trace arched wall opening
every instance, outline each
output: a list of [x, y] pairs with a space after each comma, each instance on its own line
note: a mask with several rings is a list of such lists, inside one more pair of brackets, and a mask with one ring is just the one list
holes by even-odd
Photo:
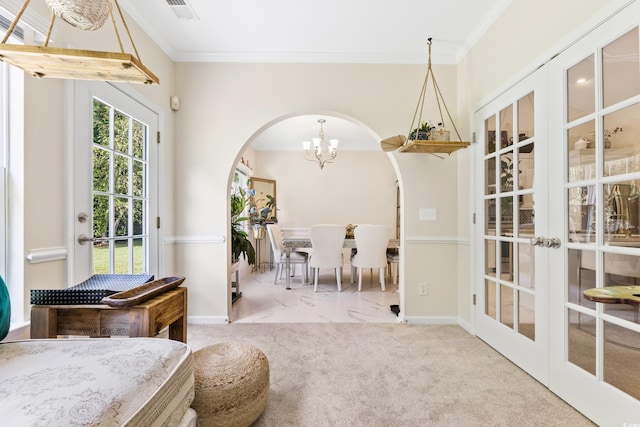
[[[242, 162], [249, 164], [253, 170], [253, 177], [275, 180], [277, 189], [278, 222], [285, 234], [307, 234], [310, 226], [319, 223], [355, 224], [369, 223], [384, 224], [389, 227], [390, 236], [400, 238], [396, 233], [398, 217], [397, 194], [402, 190], [399, 170], [394, 158], [381, 150], [379, 142], [381, 138], [367, 125], [348, 115], [333, 111], [305, 111], [283, 115], [273, 119], [256, 130], [238, 151], [234, 161], [230, 166], [228, 181], [230, 188], [237, 165]], [[341, 139], [336, 160], [320, 169], [318, 163], [304, 160], [301, 140], [317, 136], [319, 128], [317, 118], [325, 118], [324, 130], [326, 139], [335, 138]], [[279, 138], [287, 138], [287, 143], [283, 147], [271, 145], [265, 150], [265, 139], [274, 137], [274, 128]], [[231, 276], [231, 246], [228, 245], [228, 269]], [[295, 127], [305, 121], [304, 130], [299, 136]], [[228, 282], [228, 294], [231, 295], [231, 278]], [[232, 306], [230, 302], [228, 315], [231, 321]], [[248, 266], [244, 266], [243, 274], [248, 274]], [[348, 269], [344, 277], [348, 282]], [[275, 286], [284, 287], [284, 283]]]

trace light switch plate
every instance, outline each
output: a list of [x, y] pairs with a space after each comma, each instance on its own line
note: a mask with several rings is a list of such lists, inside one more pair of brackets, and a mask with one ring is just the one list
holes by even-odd
[[437, 210], [434, 208], [420, 208], [419, 211], [419, 219], [422, 221], [435, 221], [437, 218]]

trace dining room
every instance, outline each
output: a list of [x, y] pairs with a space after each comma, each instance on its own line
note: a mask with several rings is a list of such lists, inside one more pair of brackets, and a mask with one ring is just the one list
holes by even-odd
[[[300, 115], [286, 118], [259, 132], [242, 154], [236, 170], [250, 191], [255, 185], [253, 196], [258, 205], [269, 197], [273, 197], [275, 209], [270, 215], [285, 238], [297, 237], [309, 238], [311, 226], [319, 224], [339, 224], [346, 229], [347, 225], [372, 224], [383, 225], [388, 231], [388, 237], [398, 246], [400, 234], [400, 195], [396, 173], [389, 157], [380, 147], [379, 143], [365, 126], [337, 115], [325, 114]], [[394, 280], [385, 268], [385, 292], [381, 291], [378, 270], [364, 268], [362, 290], [358, 292], [357, 270], [355, 283], [351, 283], [350, 270], [352, 249], [347, 243], [342, 251], [342, 292], [338, 291], [335, 272], [328, 269], [320, 269], [316, 293], [311, 276], [306, 282], [299, 267], [290, 277], [275, 278], [277, 271], [268, 234], [252, 233], [255, 220], [246, 223], [256, 254], [255, 265], [249, 266], [244, 259], [238, 273], [242, 296], [234, 301], [230, 318], [234, 322], [307, 322], [311, 321], [332, 322], [398, 322], [398, 316], [389, 308], [400, 304], [398, 277]], [[326, 163], [318, 160], [313, 152], [305, 156], [303, 141], [311, 141], [315, 138], [330, 146], [330, 140], [339, 140], [334, 158], [325, 157]], [[311, 254], [314, 248], [294, 248]], [[399, 271], [397, 262], [393, 271]]]

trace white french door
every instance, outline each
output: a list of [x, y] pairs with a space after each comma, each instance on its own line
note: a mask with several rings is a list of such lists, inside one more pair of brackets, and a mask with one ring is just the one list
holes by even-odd
[[[620, 290], [640, 294], [640, 30], [640, 3], [636, 0], [606, 20], [538, 70], [476, 113], [476, 129], [481, 130], [475, 163], [484, 165], [476, 172], [477, 248], [477, 271], [475, 319], [476, 334], [592, 420], [605, 427], [640, 424], [640, 326], [638, 304], [595, 302], [592, 296], [594, 291], [608, 293]], [[528, 123], [525, 101], [533, 98], [533, 126]], [[532, 160], [528, 149], [521, 149], [532, 141]]]
[[475, 321], [476, 334], [543, 383], [547, 382], [547, 348], [548, 337], [546, 300], [548, 295], [547, 258], [550, 248], [532, 244], [532, 237], [548, 236], [548, 226], [546, 194], [547, 190], [547, 175], [545, 169], [547, 154], [546, 133], [546, 121], [540, 117], [541, 108], [546, 102], [545, 73], [539, 72], [520, 83], [480, 110], [476, 116], [476, 129], [481, 129], [479, 142], [476, 148], [476, 164], [481, 165], [476, 182], [475, 194], [479, 195], [476, 201], [477, 222], [475, 242], [479, 242], [477, 254], [477, 273]]
[[158, 274], [158, 229], [156, 223], [158, 200], [157, 143], [158, 115], [109, 83], [77, 80], [71, 83], [73, 96], [74, 113], [72, 191], [71, 221], [73, 234], [72, 273], [71, 284], [76, 284], [97, 273], [122, 274]]
[[640, 421], [640, 327], [638, 321], [638, 305], [593, 302], [584, 296], [587, 289], [600, 288], [606, 292], [640, 284], [640, 34], [638, 28], [640, 20], [640, 5], [636, 2], [601, 25], [555, 59], [549, 68], [549, 124], [552, 134], [549, 143], [550, 217], [555, 218], [550, 224], [551, 234], [562, 235], [562, 253], [550, 259], [549, 323], [550, 327], [550, 389], [600, 425], [637, 425]]

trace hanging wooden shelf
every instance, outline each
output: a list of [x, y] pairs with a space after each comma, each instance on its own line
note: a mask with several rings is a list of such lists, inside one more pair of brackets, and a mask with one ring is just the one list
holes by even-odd
[[35, 77], [42, 78], [64, 78], [94, 80], [115, 81], [132, 83], [159, 84], [159, 79], [142, 64], [135, 56], [125, 53], [84, 50], [9, 44], [0, 44], [0, 60], [20, 68]]
[[451, 142], [445, 141], [417, 140], [410, 140], [398, 149], [399, 152], [412, 153], [426, 153], [433, 154], [437, 153], [442, 154], [450, 154], [458, 150], [468, 147], [471, 143], [467, 142], [463, 142], [455, 141]]

